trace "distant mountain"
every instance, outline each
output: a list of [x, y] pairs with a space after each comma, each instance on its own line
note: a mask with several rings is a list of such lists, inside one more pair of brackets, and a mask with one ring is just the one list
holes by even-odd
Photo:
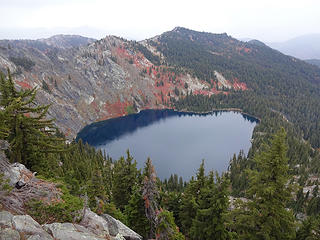
[[270, 43], [265, 43], [269, 46], [287, 55], [293, 56], [302, 59], [320, 59], [320, 34], [311, 34], [307, 35], [301, 36], [289, 40], [284, 42]]
[[74, 47], [79, 47], [85, 45], [87, 45], [95, 41], [96, 41], [96, 39], [84, 37], [77, 35], [64, 35], [60, 34], [62, 35], [55, 35], [49, 38], [41, 39], [37, 40], [39, 41], [47, 44], [47, 45], [59, 48], [65, 48], [63, 49]]
[[305, 61], [309, 63], [317, 66], [320, 67], [320, 59], [306, 59]]
[[287, 119], [298, 125], [304, 133], [306, 139], [313, 138], [314, 145], [320, 146], [319, 139], [314, 133], [319, 132], [317, 114], [320, 110], [319, 92], [320, 86], [320, 69], [301, 60], [283, 54], [256, 40], [242, 42], [226, 34], [217, 34], [193, 31], [181, 26], [157, 36], [140, 42], [126, 40], [122, 38], [111, 36], [95, 41], [77, 36], [56, 36], [48, 39], [34, 40], [0, 40], [0, 70], [6, 71], [7, 66], [14, 75], [17, 86], [24, 88], [38, 87], [38, 102], [42, 104], [51, 104], [50, 113], [61, 130], [72, 137], [85, 125], [97, 121], [120, 116], [144, 109], [155, 108], [172, 108], [175, 101], [183, 98], [189, 94], [214, 96], [220, 93], [224, 96], [250, 96], [246, 103], [242, 101], [219, 107], [233, 107], [248, 109], [245, 104], [254, 104], [256, 110], [261, 108], [262, 102], [267, 109], [284, 114]]

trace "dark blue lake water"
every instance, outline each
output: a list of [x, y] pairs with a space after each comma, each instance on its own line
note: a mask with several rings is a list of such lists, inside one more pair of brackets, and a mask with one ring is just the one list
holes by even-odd
[[104, 149], [109, 156], [115, 159], [126, 155], [126, 150], [129, 149], [131, 154], [138, 162], [138, 168], [142, 168], [147, 158], [150, 157], [154, 163], [158, 175], [161, 179], [168, 178], [171, 174], [175, 173], [187, 180], [193, 175], [195, 175], [202, 159], [205, 159], [205, 167], [207, 171], [212, 170], [216, 170], [220, 173], [227, 170], [230, 159], [234, 153], [238, 154], [240, 150], [248, 151], [251, 145], [250, 141], [254, 127], [257, 123], [256, 119], [237, 112], [215, 112], [207, 114], [197, 114], [177, 112], [172, 110], [145, 110], [140, 113], [96, 123], [86, 126], [78, 135], [78, 139], [80, 138], [99, 149]]

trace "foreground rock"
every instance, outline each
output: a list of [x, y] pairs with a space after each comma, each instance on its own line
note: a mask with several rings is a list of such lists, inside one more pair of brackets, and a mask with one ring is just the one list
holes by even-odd
[[87, 208], [83, 219], [79, 224], [73, 223], [56, 223], [40, 225], [30, 215], [14, 215], [7, 211], [0, 211], [0, 240], [21, 240], [25, 239], [30, 240], [102, 240], [108, 239], [115, 240], [141, 240], [142, 237], [119, 221], [104, 213], [103, 217], [99, 216]]
[[103, 214], [102, 217], [104, 218], [108, 225], [110, 234], [114, 236], [122, 235], [125, 239], [130, 240], [138, 240], [143, 238], [138, 234], [136, 233], [121, 222], [118, 220], [109, 215], [105, 214]]

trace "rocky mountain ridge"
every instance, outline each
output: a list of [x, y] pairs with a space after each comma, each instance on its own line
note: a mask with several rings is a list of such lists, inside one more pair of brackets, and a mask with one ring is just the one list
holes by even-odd
[[[112, 36], [93, 42], [92, 39], [79, 39], [71, 41], [73, 36], [56, 36], [48, 39], [12, 41], [4, 40], [0, 42], [0, 69], [5, 72], [7, 67], [12, 72], [17, 86], [23, 88], [38, 88], [37, 100], [41, 104], [51, 104], [49, 115], [56, 119], [56, 124], [71, 140], [81, 128], [90, 123], [110, 118], [121, 116], [144, 109], [153, 108], [170, 108], [170, 98], [177, 98], [190, 92], [208, 95], [218, 93], [221, 89], [211, 86], [206, 82], [188, 73], [178, 72], [176, 68], [165, 65], [159, 61], [155, 61], [161, 54], [151, 45], [145, 42], [139, 43]], [[221, 80], [221, 86], [232, 88], [232, 84], [225, 80], [223, 76], [217, 72]], [[236, 89], [246, 89], [245, 85], [238, 85]]]

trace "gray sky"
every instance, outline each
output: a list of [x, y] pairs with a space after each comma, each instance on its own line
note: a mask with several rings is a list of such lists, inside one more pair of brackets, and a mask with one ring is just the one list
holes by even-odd
[[48, 37], [58, 33], [69, 34], [77, 34], [99, 39], [107, 35], [115, 35], [131, 39], [139, 40], [151, 37], [173, 29], [177, 25], [195, 30], [217, 33], [225, 32], [237, 38], [253, 38], [268, 42], [284, 41], [297, 36], [312, 33], [320, 33], [320, 0], [314, 0], [195, 0], [191, 1], [187, 0], [102, 0], [0, 0], [0, 39], [20, 39], [25, 38], [32, 39]]

